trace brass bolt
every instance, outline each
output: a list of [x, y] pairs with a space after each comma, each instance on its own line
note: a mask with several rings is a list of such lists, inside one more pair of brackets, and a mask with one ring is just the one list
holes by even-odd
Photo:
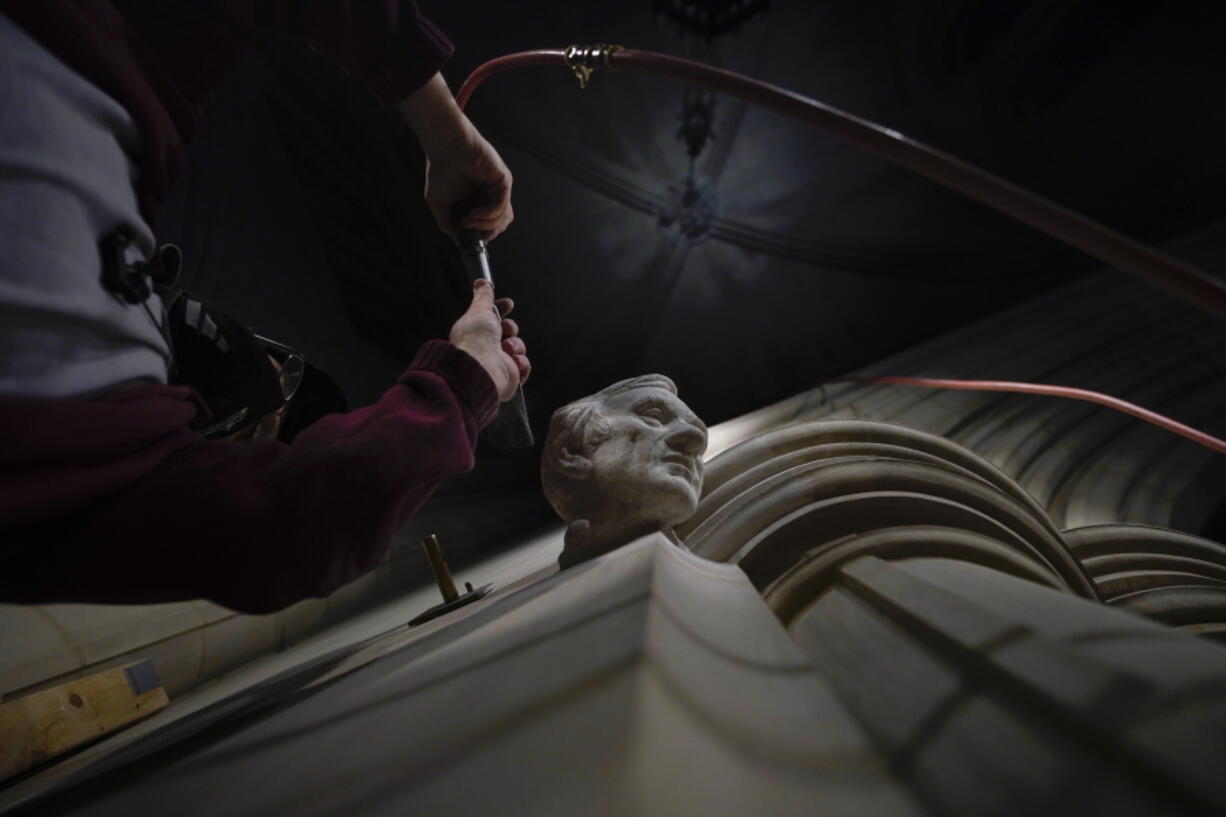
[[444, 558], [437, 535], [431, 534], [422, 540], [422, 546], [434, 577], [445, 603], [455, 600], [460, 597]]

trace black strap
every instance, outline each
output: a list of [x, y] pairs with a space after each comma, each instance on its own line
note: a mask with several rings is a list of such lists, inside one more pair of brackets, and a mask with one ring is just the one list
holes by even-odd
[[126, 251], [135, 241], [132, 231], [126, 227], [119, 227], [99, 240], [102, 262], [101, 282], [103, 287], [121, 300], [133, 305], [142, 303], [150, 297], [155, 286], [173, 286], [177, 280], [182, 263], [182, 254], [178, 247], [172, 244], [161, 245], [148, 261], [129, 262], [126, 258]]

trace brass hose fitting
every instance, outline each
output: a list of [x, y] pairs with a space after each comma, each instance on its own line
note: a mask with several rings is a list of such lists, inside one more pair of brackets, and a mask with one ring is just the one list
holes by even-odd
[[597, 44], [588, 46], [570, 45], [564, 51], [564, 57], [567, 65], [574, 74], [579, 83], [580, 89], [585, 89], [593, 72], [602, 65], [610, 71], [614, 70], [611, 61], [611, 56], [613, 52], [622, 50], [622, 46], [618, 45]]

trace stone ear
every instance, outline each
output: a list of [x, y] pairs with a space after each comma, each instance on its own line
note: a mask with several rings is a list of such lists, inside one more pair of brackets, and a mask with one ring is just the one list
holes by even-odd
[[568, 448], [562, 448], [558, 455], [557, 463], [560, 471], [570, 479], [579, 480], [585, 479], [592, 468], [592, 460], [587, 457], [572, 451]]

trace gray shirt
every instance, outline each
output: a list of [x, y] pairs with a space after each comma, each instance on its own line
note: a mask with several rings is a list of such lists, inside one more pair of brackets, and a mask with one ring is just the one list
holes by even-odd
[[122, 301], [102, 287], [99, 239], [119, 226], [126, 226], [135, 238], [134, 258], [151, 255], [155, 245], [152, 232], [140, 215], [133, 185], [139, 171], [135, 159], [141, 148], [140, 134], [125, 108], [58, 60], [0, 12], [0, 228], [0, 396], [63, 397], [93, 395], [140, 382], [166, 382], [170, 351], [158, 327], [163, 307], [156, 295], [136, 306]]

